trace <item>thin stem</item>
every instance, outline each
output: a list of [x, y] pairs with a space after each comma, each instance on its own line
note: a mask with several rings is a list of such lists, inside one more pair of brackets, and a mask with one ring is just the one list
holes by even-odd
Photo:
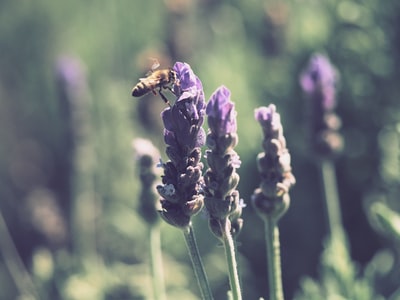
[[324, 190], [325, 196], [326, 209], [328, 221], [329, 229], [331, 236], [336, 235], [343, 236], [344, 232], [342, 222], [341, 212], [336, 179], [334, 163], [330, 160], [325, 159], [320, 164], [322, 176]]
[[25, 267], [23, 262], [18, 254], [16, 247], [13, 241], [5, 221], [0, 210], [0, 249], [3, 256], [4, 262], [18, 290], [19, 290], [20, 296], [24, 296], [28, 299], [40, 299], [39, 294], [33, 281], [29, 273]]
[[192, 263], [194, 270], [199, 286], [203, 300], [212, 300], [213, 298], [211, 291], [201, 258], [198, 249], [193, 230], [191, 223], [188, 226], [183, 229], [184, 236]]
[[224, 228], [223, 241], [225, 252], [228, 268], [230, 285], [232, 293], [232, 300], [241, 300], [242, 298], [239, 278], [237, 269], [237, 265], [235, 253], [235, 244], [231, 234], [230, 229], [229, 222], [224, 222]]
[[157, 300], [165, 300], [166, 298], [164, 282], [164, 274], [163, 270], [162, 257], [160, 237], [160, 225], [154, 225], [149, 228], [150, 240], [150, 261], [152, 277], [152, 283], [154, 299]]
[[279, 231], [275, 221], [270, 218], [264, 218], [265, 225], [265, 229], [266, 247], [267, 252], [268, 272], [268, 276], [270, 295], [269, 300], [284, 300], [283, 289], [282, 285], [281, 264], [280, 252]]

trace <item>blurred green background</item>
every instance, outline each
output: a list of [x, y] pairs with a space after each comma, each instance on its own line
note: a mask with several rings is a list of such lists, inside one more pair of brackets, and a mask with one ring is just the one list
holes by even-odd
[[[14, 243], [43, 299], [151, 299], [146, 224], [135, 210], [138, 204], [139, 186], [131, 142], [134, 137], [148, 137], [163, 151], [162, 129], [159, 114], [166, 105], [158, 97], [148, 96], [137, 100], [130, 96], [131, 88], [151, 67], [153, 58], [157, 58], [165, 69], [177, 61], [187, 61], [202, 81], [207, 99], [218, 86], [224, 84], [231, 90], [238, 114], [239, 145], [236, 149], [242, 160], [239, 189], [242, 197], [248, 204], [244, 211], [244, 227], [239, 239], [239, 263], [245, 300], [267, 295], [265, 250], [261, 220], [255, 215], [250, 204], [250, 196], [258, 184], [255, 157], [261, 150], [261, 132], [253, 116], [255, 107], [275, 103], [280, 111], [297, 184], [291, 193], [291, 207], [280, 223], [284, 289], [288, 299], [292, 298], [303, 276], [315, 276], [326, 230], [318, 170], [307, 144], [305, 101], [298, 83], [298, 76], [312, 54], [317, 51], [327, 54], [340, 73], [338, 113], [342, 119], [342, 132], [346, 143], [344, 151], [336, 162], [344, 225], [349, 235], [352, 258], [362, 267], [381, 249], [393, 246], [389, 240], [375, 232], [369, 223], [365, 208], [372, 197], [384, 197], [398, 211], [399, 155], [400, 87], [398, 83], [400, 66], [400, 3], [396, 0], [380, 1], [252, 0], [247, 1], [177, 0], [119, 0], [21, 1], [0, 0], [0, 209]], [[162, 223], [162, 242], [168, 299], [200, 299], [181, 231]], [[199, 214], [194, 221], [199, 245], [216, 299], [224, 299], [228, 286], [223, 249], [209, 231], [206, 218]], [[17, 299], [21, 290], [9, 265], [10, 257], [16, 259], [3, 226], [0, 242], [0, 299]]]

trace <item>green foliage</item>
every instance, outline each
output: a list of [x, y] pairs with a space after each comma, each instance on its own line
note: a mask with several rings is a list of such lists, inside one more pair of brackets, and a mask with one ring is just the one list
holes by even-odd
[[371, 205], [369, 212], [377, 227], [387, 236], [392, 240], [397, 243], [400, 241], [400, 214], [391, 209], [384, 204], [379, 202], [376, 202]]
[[309, 278], [304, 278], [301, 283], [302, 287], [301, 291], [295, 298], [296, 300], [307, 299], [317, 300], [322, 299], [371, 299], [385, 299], [375, 294], [372, 281], [368, 277], [360, 276], [358, 268], [349, 255], [347, 242], [344, 237], [336, 236], [326, 241], [324, 250], [321, 257], [320, 276], [319, 282]]

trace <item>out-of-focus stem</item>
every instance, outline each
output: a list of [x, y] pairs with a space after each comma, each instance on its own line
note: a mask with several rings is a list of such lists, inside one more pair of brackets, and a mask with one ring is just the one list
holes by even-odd
[[184, 236], [192, 263], [195, 274], [197, 279], [203, 300], [212, 300], [213, 298], [211, 291], [206, 274], [204, 268], [199, 252], [195, 238], [192, 226], [190, 223], [188, 226], [183, 229]]
[[265, 225], [265, 231], [266, 247], [268, 267], [268, 275], [269, 287], [270, 295], [269, 300], [284, 300], [282, 281], [280, 249], [279, 230], [275, 221], [271, 218], [263, 218]]
[[29, 273], [26, 269], [18, 253], [2, 214], [0, 210], [0, 252], [1, 252], [6, 266], [16, 286], [20, 293], [20, 296], [24, 296], [27, 299], [40, 299], [39, 294], [33, 281]]
[[163, 270], [162, 257], [160, 237], [160, 226], [157, 224], [149, 228], [150, 240], [150, 259], [152, 278], [153, 295], [155, 300], [165, 300], [166, 298], [164, 282], [164, 274]]
[[328, 220], [329, 230], [331, 236], [343, 237], [344, 231], [342, 221], [340, 205], [337, 187], [336, 177], [334, 164], [331, 160], [323, 159], [320, 165], [324, 191], [325, 196], [326, 210]]

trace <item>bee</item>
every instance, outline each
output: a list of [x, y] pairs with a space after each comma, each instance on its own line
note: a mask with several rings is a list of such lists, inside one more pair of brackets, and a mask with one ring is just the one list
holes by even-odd
[[159, 66], [159, 62], [155, 60], [150, 72], [147, 73], [145, 78], [140, 78], [138, 83], [133, 87], [132, 92], [132, 97], [139, 97], [143, 96], [151, 91], [154, 95], [157, 95], [156, 89], [158, 88], [158, 92], [164, 102], [170, 106], [169, 100], [165, 96], [162, 92], [162, 89], [166, 89], [170, 90], [174, 94], [175, 94], [172, 89], [173, 85], [177, 83], [177, 74], [172, 68], [156, 70]]

